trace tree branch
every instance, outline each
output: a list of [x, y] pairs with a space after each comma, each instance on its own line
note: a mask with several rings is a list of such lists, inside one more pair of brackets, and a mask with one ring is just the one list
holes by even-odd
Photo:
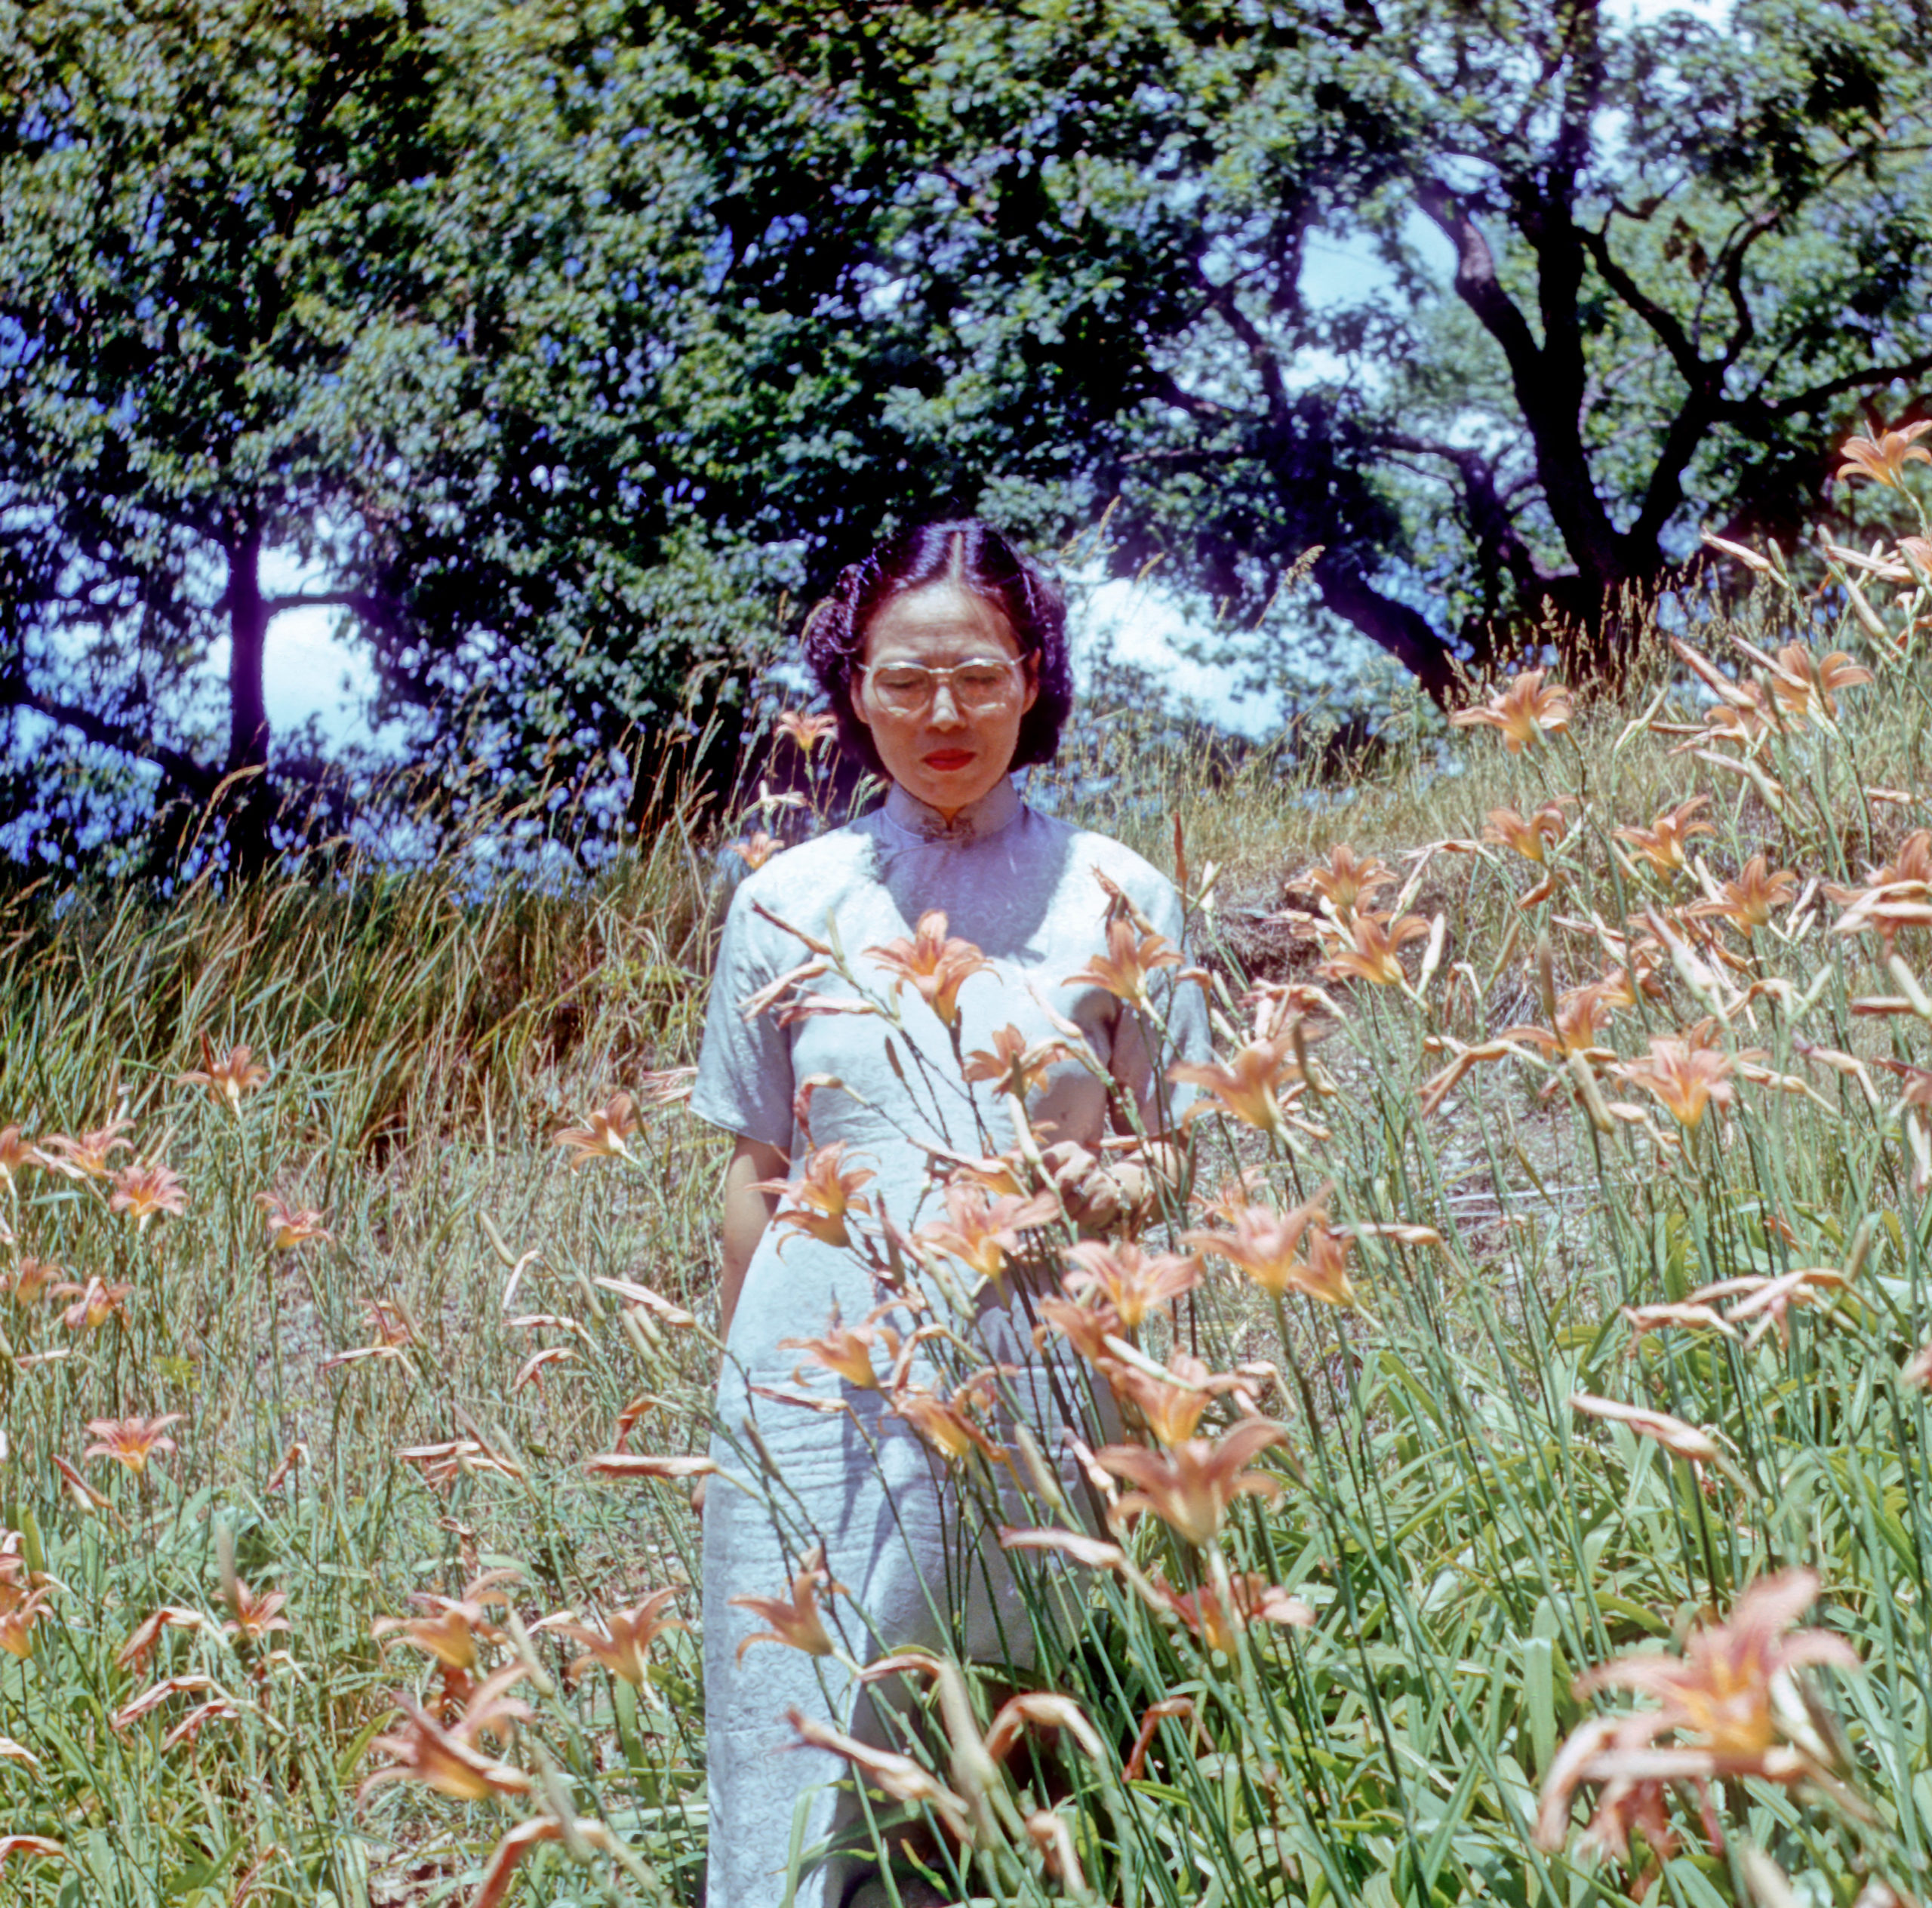
[[370, 592], [353, 590], [285, 593], [263, 599], [262, 608], [269, 619], [288, 611], [309, 607], [346, 607], [366, 620], [380, 623], [386, 623], [394, 608]]
[[1598, 271], [1611, 291], [1647, 325], [1666, 349], [1681, 376], [1694, 392], [1706, 386], [1715, 367], [1706, 362], [1681, 322], [1644, 292], [1629, 272], [1612, 257], [1605, 229], [1593, 232], [1586, 229], [1579, 234]]
[[1211, 307], [1217, 312], [1246, 349], [1260, 382], [1272, 423], [1278, 429], [1287, 429], [1292, 409], [1277, 355], [1257, 325], [1241, 308], [1231, 286], [1216, 285], [1200, 273], [1200, 280]]
[[1451, 242], [1457, 257], [1454, 288], [1501, 349], [1519, 389], [1534, 384], [1540, 375], [1540, 354], [1527, 320], [1501, 285], [1491, 246], [1457, 195], [1441, 180], [1426, 178], [1417, 183], [1415, 198], [1420, 208]]
[[1170, 373], [1155, 372], [1149, 379], [1150, 389], [1160, 400], [1201, 422], [1216, 423], [1223, 423], [1238, 414], [1228, 407], [1187, 390]]
[[0, 708], [27, 709], [100, 746], [158, 766], [167, 780], [194, 798], [205, 801], [214, 795], [222, 779], [219, 773], [136, 729], [103, 717], [95, 712], [42, 694], [21, 682], [0, 685]]
[[1438, 704], [1446, 706], [1457, 694], [1458, 680], [1447, 642], [1418, 611], [1378, 592], [1352, 560], [1340, 552], [1324, 555], [1314, 565], [1312, 573], [1324, 607], [1346, 620], [1403, 664]]
[[1775, 404], [1757, 405], [1749, 407], [1774, 418], [1786, 418], [1821, 408], [1835, 399], [1865, 388], [1924, 376], [1932, 369], [1932, 352], [1927, 352], [1909, 361], [1889, 366], [1872, 367], [1835, 378]]
[[1520, 533], [1488, 460], [1474, 448], [1419, 439], [1400, 432], [1377, 432], [1368, 441], [1389, 449], [1438, 459], [1452, 466], [1460, 478], [1470, 516], [1470, 526], [1488, 568], [1506, 571], [1528, 597], [1537, 596], [1551, 580]]

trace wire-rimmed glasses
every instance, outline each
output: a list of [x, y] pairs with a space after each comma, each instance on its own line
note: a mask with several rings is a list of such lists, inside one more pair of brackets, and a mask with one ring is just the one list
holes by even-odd
[[921, 715], [933, 705], [942, 682], [948, 686], [955, 704], [963, 713], [980, 713], [999, 709], [1017, 700], [1025, 685], [1023, 663], [1016, 659], [986, 656], [970, 657], [947, 668], [899, 662], [860, 666], [857, 671], [881, 706], [891, 714], [909, 716]]

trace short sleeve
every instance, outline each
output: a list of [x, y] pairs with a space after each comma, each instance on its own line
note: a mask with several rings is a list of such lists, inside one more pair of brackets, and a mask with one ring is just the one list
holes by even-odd
[[749, 906], [746, 883], [735, 893], [727, 916], [713, 978], [697, 1073], [689, 1103], [692, 1111], [710, 1124], [789, 1152], [794, 1131], [792, 1110], [795, 1090], [789, 1036], [768, 1011], [746, 1020], [741, 1004], [782, 973], [764, 925]]

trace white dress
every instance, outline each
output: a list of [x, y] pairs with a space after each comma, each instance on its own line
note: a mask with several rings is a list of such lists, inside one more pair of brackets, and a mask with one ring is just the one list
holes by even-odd
[[[990, 1087], [964, 1088], [946, 1028], [909, 986], [902, 995], [903, 1032], [876, 1016], [813, 1015], [782, 1029], [770, 1011], [744, 1020], [739, 1004], [810, 957], [807, 949], [752, 906], [838, 946], [869, 992], [889, 994], [892, 977], [866, 950], [912, 935], [920, 916], [937, 909], [992, 963], [959, 991], [961, 1051], [991, 1048], [996, 1031], [1013, 1025], [1031, 1042], [1055, 1038], [1054, 1017], [1077, 1026], [1108, 1072], [1134, 1093], [1149, 1131], [1170, 1123], [1183, 1097], [1162, 1079], [1169, 1061], [1208, 1057], [1205, 1005], [1197, 986], [1158, 988], [1167, 1040], [1099, 986], [1066, 983], [1106, 946], [1101, 869], [1178, 949], [1182, 909], [1170, 882], [1131, 850], [1029, 810], [1005, 780], [949, 824], [895, 786], [882, 811], [780, 854], [741, 883], [727, 918], [691, 1107], [709, 1122], [784, 1150], [795, 1177], [813, 1147], [844, 1142], [846, 1165], [876, 1173], [863, 1195], [905, 1229], [943, 1214], [921, 1140], [974, 1158], [1004, 1149], [1014, 1136]], [[830, 1577], [850, 1593], [826, 1606], [846, 1649], [860, 1663], [908, 1645], [1023, 1666], [1032, 1654], [995, 1547], [990, 1570], [973, 1564], [944, 1469], [878, 1392], [856, 1387], [779, 1342], [823, 1333], [835, 1309], [849, 1327], [871, 1312], [880, 1297], [860, 1256], [774, 1224], [754, 1254], [731, 1327], [711, 1454], [751, 1491], [715, 1477], [706, 1497], [703, 1593], [709, 1814], [709, 1908], [838, 1908], [856, 1867], [795, 1860], [857, 1816], [841, 1758], [795, 1745], [788, 1706], [844, 1728], [855, 1725], [851, 1679], [834, 1660], [765, 1643], [737, 1658], [742, 1639], [768, 1626], [730, 1597], [785, 1596], [801, 1557], [822, 1541]], [[1060, 1063], [1029, 1097], [1029, 1116], [1043, 1138], [1095, 1144], [1108, 1127], [1107, 1087], [1076, 1063]], [[976, 1328], [1009, 1359], [1028, 1361], [1029, 1325], [986, 1288]], [[850, 1414], [823, 1414], [758, 1396], [754, 1388], [843, 1399]], [[803, 992], [849, 1000], [853, 991], [832, 974], [806, 982]], [[813, 1078], [808, 1143], [794, 1122], [794, 1096]], [[1032, 1358], [1020, 1381], [1044, 1392], [1043, 1362]], [[1053, 1436], [1052, 1402], [1042, 1394], [1038, 1422]]]

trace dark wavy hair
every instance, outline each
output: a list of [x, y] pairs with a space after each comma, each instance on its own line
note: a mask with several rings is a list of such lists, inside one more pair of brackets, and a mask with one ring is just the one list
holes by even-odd
[[1032, 558], [993, 527], [974, 519], [918, 524], [894, 534], [841, 573], [832, 594], [817, 604], [807, 617], [799, 638], [807, 663], [830, 701], [844, 747], [875, 773], [885, 774], [866, 727], [854, 711], [850, 690], [872, 619], [890, 601], [904, 593], [949, 580], [969, 589], [1000, 611], [1009, 623], [1023, 658], [1032, 658], [1038, 694], [1021, 721], [1012, 768], [1051, 762], [1072, 703], [1072, 674], [1066, 635], [1066, 609], [1063, 592]]

